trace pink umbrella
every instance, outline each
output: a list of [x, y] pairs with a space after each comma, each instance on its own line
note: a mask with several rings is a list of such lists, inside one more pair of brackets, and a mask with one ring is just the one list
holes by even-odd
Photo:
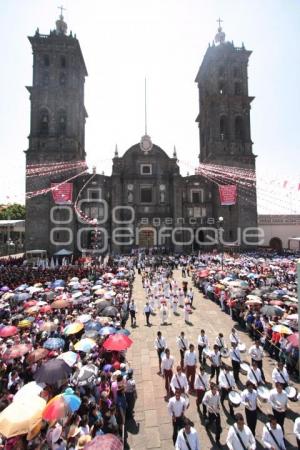
[[297, 347], [299, 342], [299, 333], [297, 333], [299, 332], [295, 333], [287, 337], [287, 340], [295, 347]]
[[17, 327], [15, 326], [6, 326], [0, 329], [0, 337], [10, 337], [18, 333], [19, 331]]
[[101, 435], [96, 437], [91, 441], [85, 445], [84, 450], [122, 450], [123, 448], [123, 444], [121, 440], [116, 436], [112, 434], [108, 433], [108, 434]]

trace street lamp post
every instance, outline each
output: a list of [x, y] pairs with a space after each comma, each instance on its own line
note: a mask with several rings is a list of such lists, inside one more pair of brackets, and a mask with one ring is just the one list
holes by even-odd
[[217, 223], [218, 231], [219, 247], [221, 251], [221, 268], [223, 271], [224, 257], [224, 249], [223, 244], [221, 240], [221, 235], [222, 225], [224, 221], [224, 219], [221, 215], [218, 219]]

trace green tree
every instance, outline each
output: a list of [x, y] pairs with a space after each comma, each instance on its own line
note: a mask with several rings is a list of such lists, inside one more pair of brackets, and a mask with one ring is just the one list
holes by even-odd
[[25, 206], [20, 204], [14, 203], [15, 204], [7, 205], [2, 205], [0, 208], [0, 220], [24, 220], [25, 218]]

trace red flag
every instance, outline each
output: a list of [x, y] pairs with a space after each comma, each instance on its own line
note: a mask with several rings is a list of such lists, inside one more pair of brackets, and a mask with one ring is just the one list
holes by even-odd
[[237, 194], [237, 186], [235, 185], [221, 185], [219, 186], [220, 204], [223, 206], [235, 205], [236, 204]]
[[56, 204], [68, 204], [72, 203], [73, 185], [73, 183], [66, 183], [60, 184], [62, 183], [52, 183], [51, 186], [53, 188], [52, 191], [53, 199]]

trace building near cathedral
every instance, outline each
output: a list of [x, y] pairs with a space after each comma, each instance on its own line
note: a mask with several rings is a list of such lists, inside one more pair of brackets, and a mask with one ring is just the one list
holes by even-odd
[[[37, 30], [34, 36], [29, 37], [33, 53], [33, 85], [27, 88], [30, 94], [31, 112], [29, 143], [26, 153], [26, 250], [45, 249], [50, 256], [63, 250], [76, 255], [90, 253], [128, 253], [134, 248], [163, 247], [175, 252], [196, 251], [222, 245], [245, 247], [253, 242], [253, 236], [244, 240], [248, 228], [257, 227], [256, 184], [246, 198], [241, 186], [237, 187], [236, 201], [226, 206], [220, 205], [219, 186], [202, 173], [183, 177], [180, 173], [176, 151], [170, 156], [146, 134], [140, 140], [121, 155], [117, 147], [112, 162], [112, 176], [84, 172], [85, 153], [85, 122], [88, 116], [84, 103], [84, 87], [87, 70], [77, 36], [67, 32], [67, 26], [62, 15], [56, 22], [56, 29], [45, 36]], [[251, 52], [226, 40], [220, 24], [213, 45], [208, 47], [195, 80], [199, 91], [199, 113], [196, 119], [199, 127], [200, 145], [199, 161], [201, 165], [212, 165], [248, 169], [255, 173], [255, 156], [252, 151], [250, 123], [250, 110], [253, 97], [249, 96], [247, 68]]]

